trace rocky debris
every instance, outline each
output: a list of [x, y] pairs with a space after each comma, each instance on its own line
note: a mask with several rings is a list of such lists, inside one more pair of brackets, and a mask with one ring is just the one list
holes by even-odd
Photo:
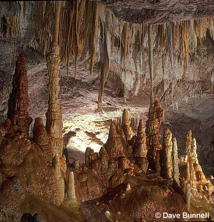
[[163, 110], [160, 105], [160, 104], [157, 100], [152, 104], [151, 105], [149, 109], [148, 118], [148, 119], [146, 123], [146, 139], [147, 147], [148, 151], [147, 156], [149, 163], [149, 169], [154, 170], [152, 171], [157, 172], [159, 167], [157, 165], [159, 164], [158, 159], [159, 152], [162, 148], [160, 141], [161, 138], [160, 131], [161, 124], [163, 120]]
[[13, 125], [17, 125], [18, 126], [20, 131], [25, 133], [28, 136], [29, 126], [32, 120], [29, 116], [28, 111], [29, 104], [28, 89], [28, 83], [27, 72], [25, 66], [25, 58], [24, 54], [20, 54], [17, 59], [15, 73], [13, 77], [13, 81], [12, 83], [13, 89], [8, 102], [8, 117], [11, 121]]

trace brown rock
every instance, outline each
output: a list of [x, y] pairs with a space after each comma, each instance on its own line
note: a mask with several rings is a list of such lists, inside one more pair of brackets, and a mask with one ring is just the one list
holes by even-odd
[[160, 142], [161, 135], [160, 134], [160, 127], [163, 120], [163, 110], [160, 105], [158, 101], [156, 100], [150, 107], [149, 111], [148, 118], [146, 125], [146, 138], [148, 151], [147, 156], [149, 163], [149, 168], [153, 170], [153, 171], [157, 171], [156, 167], [157, 165], [157, 152], [162, 149]]
[[108, 140], [107, 141], [105, 145], [105, 148], [107, 152], [110, 157], [111, 158], [116, 159], [121, 156], [125, 156], [124, 147], [124, 145], [122, 141], [122, 137], [117, 131], [117, 127], [115, 123], [113, 122], [112, 122], [110, 127]]
[[87, 147], [85, 153], [85, 164], [86, 166], [90, 166], [91, 162], [91, 156], [94, 152], [94, 150], [89, 147]]
[[29, 126], [32, 120], [29, 116], [28, 111], [29, 104], [28, 91], [28, 85], [27, 72], [25, 66], [25, 61], [24, 54], [20, 54], [17, 59], [15, 73], [13, 77], [12, 87], [13, 87], [8, 103], [8, 117], [11, 121], [13, 125], [17, 125], [21, 131], [27, 134], [28, 136]]
[[168, 129], [166, 129], [164, 133], [163, 143], [162, 158], [162, 167], [161, 165], [162, 176], [167, 179], [172, 179], [173, 175], [173, 166], [172, 151], [173, 147], [172, 134], [170, 130]]
[[131, 120], [129, 118], [129, 114], [127, 109], [124, 109], [122, 117], [122, 128], [124, 132], [126, 140], [128, 141], [131, 140], [131, 139], [133, 135], [133, 131], [131, 127]]
[[36, 118], [35, 121], [33, 131], [33, 139], [38, 145], [43, 146], [47, 146], [49, 142], [49, 138], [47, 132], [43, 123], [43, 122], [42, 118]]
[[133, 151], [133, 155], [136, 157], [146, 157], [147, 155], [146, 137], [143, 127], [143, 122], [144, 121], [140, 120], [138, 128], [137, 138], [136, 139]]
[[125, 157], [119, 157], [118, 160], [118, 168], [123, 170], [131, 168], [130, 167], [130, 160]]

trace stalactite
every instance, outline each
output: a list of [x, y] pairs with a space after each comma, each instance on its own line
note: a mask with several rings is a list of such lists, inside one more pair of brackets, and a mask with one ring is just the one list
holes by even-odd
[[189, 21], [183, 21], [182, 23], [181, 21], [180, 28], [180, 46], [181, 54], [184, 66], [184, 71], [186, 71], [188, 67], [189, 59], [189, 51], [190, 53], [189, 45], [190, 29]]
[[169, 26], [169, 37], [170, 43], [169, 47], [170, 49], [169, 51], [171, 64], [172, 68], [174, 64], [174, 41], [173, 43], [174, 37], [173, 39], [174, 32], [174, 28], [172, 27], [174, 27], [172, 23], [170, 23]]
[[154, 71], [153, 56], [153, 50], [152, 35], [152, 28], [150, 24], [148, 27], [148, 37], [149, 53], [149, 69], [150, 77], [151, 85], [150, 104], [153, 104], [154, 99], [153, 90], [153, 81]]
[[[100, 81], [98, 97], [98, 106], [97, 110], [100, 111], [102, 110], [104, 89], [105, 83], [109, 73], [110, 68], [110, 64], [111, 46], [111, 37], [109, 31], [103, 22], [102, 20], [103, 39], [102, 40], [101, 47], [102, 45], [101, 56], [101, 64]], [[107, 20], [107, 24], [109, 24], [108, 21], [109, 18], [107, 14], [105, 20], [106, 22]]]
[[91, 52], [90, 69], [90, 75], [94, 74], [93, 73], [94, 64], [96, 59], [96, 47], [98, 35], [99, 25], [99, 4], [97, 3], [95, 3], [95, 10], [93, 29], [93, 31], [94, 35], [93, 33], [92, 44]]
[[[94, 65], [99, 57], [96, 57], [96, 50], [98, 39], [99, 23], [100, 17], [104, 17], [108, 14], [109, 17], [113, 17], [113, 24], [110, 28], [107, 21], [104, 21], [103, 25], [108, 28], [109, 27], [109, 34], [112, 39], [117, 35], [117, 37], [120, 41], [121, 48], [120, 52], [121, 62], [123, 69], [122, 75], [125, 75], [126, 69], [126, 60], [132, 53], [131, 45], [133, 44], [133, 40], [141, 33], [141, 38], [139, 50], [141, 55], [136, 57], [141, 61], [142, 66], [143, 50], [147, 43], [147, 38], [145, 35], [147, 32], [147, 25], [132, 25], [126, 22], [121, 22], [116, 19], [113, 13], [102, 4], [102, 13], [100, 13], [99, 3], [82, 0], [75, 0], [77, 1], [65, 2], [63, 10], [61, 14], [61, 21], [62, 26], [60, 32], [60, 46], [62, 54], [62, 58], [65, 58], [68, 67], [69, 58], [72, 58], [75, 64], [75, 71], [77, 68], [77, 63], [87, 55], [91, 56], [89, 67], [89, 70], [92, 75]], [[207, 31], [210, 31], [211, 37], [214, 36], [213, 19], [204, 18], [192, 21], [185, 21], [173, 22], [169, 24], [162, 24], [152, 28], [155, 35], [155, 46], [161, 53], [161, 55], [166, 54], [170, 59], [172, 65], [176, 59], [183, 64], [185, 73], [188, 66], [191, 54], [194, 54], [201, 39], [202, 41], [206, 36]], [[53, 23], [54, 18], [53, 11], [53, 3], [49, 2], [41, 3], [36, 3], [37, 7], [33, 21], [36, 25], [35, 30], [37, 30], [37, 39], [42, 43], [44, 50], [44, 55], [51, 48], [49, 43], [52, 39]], [[120, 31], [114, 30], [117, 25]], [[134, 62], [138, 62], [135, 58]]]

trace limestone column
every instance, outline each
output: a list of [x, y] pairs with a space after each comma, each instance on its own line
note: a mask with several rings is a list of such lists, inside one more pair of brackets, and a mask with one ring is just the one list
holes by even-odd
[[60, 15], [61, 7], [61, 2], [57, 1], [56, 3], [55, 20], [54, 41], [53, 41], [50, 53], [47, 56], [47, 64], [49, 80], [48, 88], [49, 94], [48, 109], [46, 115], [46, 126], [47, 132], [50, 137], [50, 146], [53, 157], [53, 162], [57, 162], [56, 163], [53, 170], [55, 181], [55, 193], [58, 200], [56, 205], [60, 205], [64, 200], [65, 188], [65, 184], [64, 180], [65, 176], [65, 173], [67, 169], [65, 156], [63, 154], [63, 125], [61, 109], [60, 100], [60, 51], [58, 42], [59, 34]]
[[60, 10], [61, 6], [61, 2], [59, 1], [58, 0], [56, 7], [56, 21], [55, 26], [54, 41], [50, 52], [47, 57], [47, 63], [49, 79], [49, 83], [48, 88], [49, 94], [48, 109], [46, 115], [46, 127], [47, 131], [52, 138], [53, 140], [53, 146], [54, 151], [61, 155], [62, 154], [63, 144], [63, 139], [62, 141], [63, 134], [62, 132], [63, 128], [62, 115], [61, 111], [60, 98], [60, 58], [58, 41], [59, 29]]

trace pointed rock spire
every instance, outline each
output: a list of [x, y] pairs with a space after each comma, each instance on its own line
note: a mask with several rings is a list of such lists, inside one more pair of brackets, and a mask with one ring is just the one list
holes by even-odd
[[114, 121], [112, 121], [109, 132], [109, 136], [107, 141], [105, 145], [105, 148], [108, 154], [111, 158], [117, 158], [121, 156], [125, 156], [124, 147], [124, 145], [122, 141], [122, 135], [119, 134], [119, 132], [117, 132], [117, 127]]
[[13, 86], [12, 92], [9, 99], [8, 106], [8, 118], [11, 120], [12, 124], [17, 125], [21, 131], [27, 134], [28, 136], [29, 126], [32, 120], [29, 116], [28, 111], [29, 104], [28, 89], [28, 82], [27, 73], [25, 65], [25, 57], [23, 53], [21, 53], [18, 57], [17, 59], [15, 73], [13, 77], [12, 88]]
[[133, 135], [133, 131], [131, 127], [131, 122], [129, 118], [129, 113], [127, 109], [124, 109], [122, 117], [122, 127], [127, 141], [131, 140], [131, 139]]

